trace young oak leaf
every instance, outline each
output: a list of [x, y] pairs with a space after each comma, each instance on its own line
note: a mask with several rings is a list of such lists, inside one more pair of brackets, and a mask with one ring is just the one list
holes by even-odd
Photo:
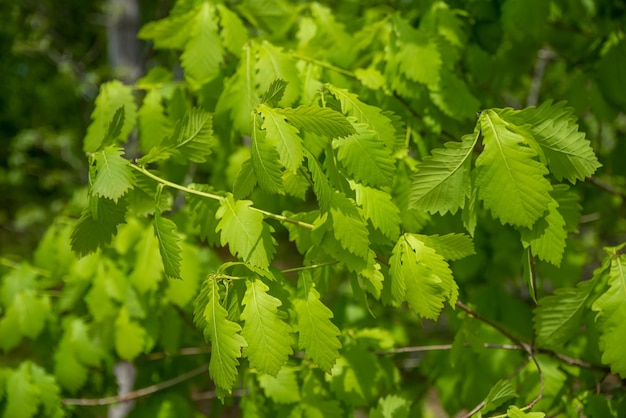
[[241, 327], [238, 323], [228, 320], [228, 311], [220, 304], [219, 287], [212, 277], [206, 281], [205, 295], [206, 303], [204, 307], [197, 307], [196, 313], [201, 312], [201, 321], [205, 326], [204, 333], [211, 343], [211, 357], [209, 365], [209, 372], [216, 385], [221, 389], [230, 393], [237, 377], [238, 358], [242, 356], [241, 349], [247, 346], [246, 340], [240, 335]]
[[286, 117], [287, 121], [301, 130], [315, 134], [332, 138], [340, 138], [350, 136], [357, 132], [345, 116], [338, 112], [327, 107], [311, 106], [300, 106], [296, 108], [275, 109], [276, 112], [281, 114]]
[[280, 162], [287, 170], [292, 172], [298, 169], [301, 165], [304, 157], [302, 141], [298, 134], [299, 132], [297, 128], [287, 122], [286, 117], [264, 104], [261, 104], [256, 108], [263, 118], [262, 129], [266, 130], [266, 138], [276, 144], [276, 148], [280, 156]]
[[278, 307], [282, 304], [280, 300], [268, 294], [269, 287], [256, 277], [246, 281], [246, 291], [242, 301], [245, 306], [240, 317], [246, 322], [241, 333], [249, 345], [244, 351], [248, 358], [251, 366], [257, 369], [261, 373], [265, 373], [276, 376], [293, 351], [291, 347], [291, 328], [281, 317]]
[[219, 221], [216, 230], [220, 232], [220, 241], [223, 246], [228, 245], [232, 255], [239, 257], [245, 261], [263, 269], [268, 269], [275, 251], [273, 239], [271, 235], [272, 228], [264, 222], [262, 214], [250, 209], [252, 202], [247, 200], [241, 200], [235, 201], [232, 194], [228, 194], [221, 202], [220, 206], [216, 213], [216, 217]]
[[297, 330], [299, 334], [299, 346], [305, 350], [305, 356], [311, 359], [324, 371], [329, 373], [339, 356], [338, 349], [342, 346], [337, 337], [341, 334], [339, 330], [331, 321], [334, 313], [320, 301], [320, 296], [314, 286], [310, 272], [304, 270], [300, 275], [298, 285], [297, 298], [294, 304], [297, 317]]
[[362, 207], [364, 218], [370, 221], [374, 227], [381, 231], [388, 238], [395, 241], [400, 234], [400, 223], [401, 225], [400, 211], [392, 199], [391, 195], [384, 191], [366, 186], [350, 181], [350, 187], [356, 192], [356, 202]]
[[124, 154], [123, 149], [115, 146], [108, 146], [94, 155], [93, 158], [95, 166], [95, 177], [91, 185], [91, 192], [96, 196], [109, 199], [116, 202], [132, 188], [134, 184], [134, 175], [130, 167], [129, 161], [121, 156]]
[[172, 221], [162, 217], [158, 211], [155, 215], [153, 224], [155, 236], [157, 237], [160, 252], [166, 276], [172, 278], [181, 279], [180, 273], [182, 257], [182, 249], [180, 244], [181, 238], [176, 230], [176, 224]]
[[130, 318], [126, 307], [122, 307], [115, 322], [115, 348], [120, 357], [126, 360], [131, 361], [139, 355], [143, 351], [145, 344], [146, 330]]
[[369, 243], [367, 225], [361, 216], [353, 201], [341, 193], [336, 193], [332, 195], [332, 201], [330, 211], [332, 219], [334, 236], [346, 250], [364, 260], [368, 259]]
[[282, 168], [280, 162], [280, 155], [272, 142], [266, 136], [266, 131], [256, 128], [256, 116], [253, 124], [255, 125], [252, 132], [251, 157], [252, 167], [257, 180], [262, 189], [270, 193], [280, 194], [284, 194], [284, 188], [282, 180]]

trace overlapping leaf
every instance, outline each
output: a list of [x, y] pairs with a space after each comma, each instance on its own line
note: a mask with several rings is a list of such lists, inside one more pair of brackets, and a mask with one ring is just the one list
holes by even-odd
[[589, 177], [601, 166], [583, 132], [579, 131], [576, 117], [573, 113], [574, 109], [566, 106], [566, 102], [559, 102], [553, 105], [551, 101], [547, 101], [538, 107], [531, 107], [518, 111], [508, 112], [502, 116], [521, 126], [526, 125], [541, 148], [544, 154], [551, 172], [560, 181], [566, 179], [572, 183]]
[[171, 121], [165, 114], [165, 109], [162, 103], [163, 97], [158, 89], [151, 89], [145, 96], [141, 107], [138, 112], [139, 140], [140, 146], [143, 153], [148, 153], [151, 149], [160, 144], [164, 137], [171, 133], [172, 125]]
[[410, 207], [415, 208], [433, 213], [437, 212], [444, 214], [449, 211], [454, 214], [459, 208], [463, 209], [467, 198], [471, 193], [471, 185], [470, 172], [472, 152], [478, 139], [478, 131], [474, 134], [464, 136], [462, 142], [447, 142], [443, 148], [433, 150], [431, 156], [427, 157], [419, 164], [417, 173], [413, 176], [409, 199]]
[[247, 346], [246, 340], [240, 335], [241, 329], [240, 325], [228, 319], [228, 311], [221, 305], [218, 285], [213, 279], [209, 278], [199, 299], [202, 303], [196, 307], [196, 311], [201, 317], [201, 321], [196, 320], [197, 325], [204, 326], [204, 334], [211, 343], [211, 357], [209, 365], [209, 372], [216, 385], [221, 389], [230, 393], [237, 377], [238, 358], [242, 355], [241, 349]]
[[546, 216], [534, 224], [533, 229], [524, 229], [522, 232], [522, 240], [525, 246], [530, 246], [534, 254], [538, 256], [541, 260], [547, 261], [558, 267], [560, 264], [566, 244], [567, 232], [565, 228], [565, 221], [559, 211], [559, 206], [556, 200], [552, 199], [548, 206], [548, 212]]
[[529, 140], [513, 130], [514, 126], [502, 119], [496, 110], [486, 110], [481, 114], [479, 122], [484, 139], [484, 150], [476, 161], [478, 196], [495, 217], [506, 223], [516, 226], [530, 227], [543, 215], [551, 201], [549, 193], [552, 187], [545, 176], [548, 172], [545, 166], [537, 160], [537, 154], [528, 144]]
[[297, 330], [299, 334], [299, 346], [305, 350], [306, 357], [311, 359], [325, 372], [329, 373], [339, 356], [338, 349], [342, 346], [337, 337], [341, 334], [339, 330], [332, 322], [333, 313], [321, 302], [319, 293], [315, 288], [309, 272], [305, 271], [300, 274], [298, 285], [297, 297], [294, 304], [297, 316]]
[[354, 135], [356, 131], [350, 122], [343, 115], [338, 112], [326, 107], [310, 106], [300, 106], [294, 109], [290, 108], [280, 109], [276, 109], [275, 111], [285, 116], [288, 122], [294, 125], [301, 130], [313, 133], [317, 135], [326, 136], [332, 138], [339, 138]]
[[303, 150], [302, 141], [298, 134], [298, 129], [294, 126], [288, 123], [285, 116], [264, 104], [260, 104], [257, 109], [263, 118], [262, 129], [266, 130], [265, 139], [275, 143], [279, 154], [281, 164], [289, 171], [296, 171], [301, 165], [304, 157]]
[[76, 223], [72, 232], [71, 239], [71, 246], [73, 251], [79, 255], [83, 256], [95, 251], [99, 248], [110, 243], [113, 236], [117, 230], [118, 225], [125, 222], [126, 206], [126, 202], [121, 200], [117, 203], [109, 199], [99, 198], [92, 198], [90, 206], [84, 209], [80, 218]]
[[293, 353], [291, 346], [291, 328], [282, 318], [278, 308], [282, 304], [280, 300], [268, 294], [269, 287], [259, 279], [251, 279], [246, 282], [247, 289], [243, 299], [244, 308], [240, 318], [246, 322], [241, 333], [249, 345], [244, 352], [250, 361], [250, 366], [255, 368], [261, 373], [265, 373], [276, 376], [281, 368], [286, 362], [289, 355]]
[[247, 34], [247, 29], [239, 17], [232, 11], [222, 4], [217, 4], [216, 6], [220, 16], [220, 25], [222, 29], [220, 33], [224, 46], [230, 53], [237, 55], [241, 54], [243, 45], [246, 43], [248, 37]]
[[260, 268], [267, 269], [274, 255], [274, 243], [269, 225], [264, 223], [262, 214], [250, 209], [251, 201], [234, 201], [233, 196], [229, 194], [221, 203], [216, 215], [219, 220], [217, 228], [220, 233], [220, 240], [222, 245], [229, 245], [230, 253]]
[[374, 131], [368, 129], [366, 125], [362, 124], [355, 124], [356, 134], [343, 138], [333, 140], [333, 147], [338, 149], [338, 157], [342, 164], [351, 175], [358, 181], [366, 185], [373, 186], [390, 186], [392, 182], [395, 171], [395, 162], [390, 150], [386, 144], [378, 138]]
[[400, 211], [393, 201], [390, 194], [381, 190], [361, 185], [361, 184], [350, 182], [351, 188], [356, 192], [356, 202], [362, 207], [364, 218], [370, 221], [374, 227], [378, 229], [388, 238], [395, 241], [398, 237], [400, 233], [400, 226], [401, 220], [400, 215]]
[[436, 251], [436, 253], [448, 260], [458, 260], [466, 257], [475, 254], [474, 244], [471, 238], [464, 234], [460, 234], [450, 233], [452, 234], [440, 235], [426, 235], [416, 234], [415, 236], [427, 246]]
[[415, 234], [404, 234], [399, 239], [393, 250], [390, 260], [391, 292], [392, 299], [396, 305], [406, 300], [413, 311], [423, 318], [432, 319], [437, 319], [443, 307], [443, 303], [447, 300], [451, 305], [455, 304], [458, 297], [458, 288], [452, 277], [451, 272], [446, 261], [431, 248], [427, 246]]
[[119, 109], [123, 107], [123, 122], [122, 126], [115, 130], [115, 138], [110, 138], [113, 140], [118, 140], [123, 143], [134, 127], [136, 116], [136, 105], [135, 105], [131, 87], [123, 85], [120, 81], [114, 80], [101, 85], [99, 94], [96, 100], [95, 108], [91, 116], [92, 120], [87, 132], [84, 142], [83, 148], [85, 152], [97, 152], [101, 147], [106, 137], [112, 122]]
[[282, 170], [279, 162], [280, 156], [273, 144], [266, 137], [266, 132], [255, 128], [252, 133], [251, 156], [252, 167], [257, 180], [262, 189], [270, 193], [280, 194], [284, 194], [284, 187], [282, 183]]
[[275, 79], [283, 79], [288, 83], [283, 96], [279, 103], [284, 106], [288, 106], [294, 103], [296, 99], [300, 96], [300, 87], [301, 83], [298, 71], [296, 67], [295, 62], [290, 56], [286, 54], [278, 47], [273, 45], [267, 41], [263, 41], [258, 47], [258, 60], [256, 65], [257, 77], [256, 79], [261, 91], [265, 91]]
[[353, 201], [344, 195], [336, 192], [332, 197], [332, 201], [330, 209], [333, 225], [333, 233], [336, 239], [340, 242], [341, 246], [353, 254], [365, 260], [368, 256], [369, 248], [369, 243], [367, 226], [358, 211]]
[[115, 347], [118, 354], [122, 359], [132, 361], [143, 351], [145, 344], [146, 330], [130, 318], [127, 310], [124, 306], [120, 311], [115, 323]]

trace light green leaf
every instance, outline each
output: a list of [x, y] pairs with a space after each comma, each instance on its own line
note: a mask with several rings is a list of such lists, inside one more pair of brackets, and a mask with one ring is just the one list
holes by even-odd
[[333, 147], [338, 149], [338, 157], [342, 164], [353, 177], [356, 180], [368, 186], [391, 186], [395, 172], [395, 162], [390, 150], [384, 141], [379, 139], [374, 131], [368, 129], [366, 125], [362, 124], [354, 124], [357, 133], [348, 137], [333, 140]]
[[532, 229], [526, 229], [522, 230], [522, 241], [525, 246], [530, 246], [534, 254], [543, 260], [551, 263], [557, 267], [560, 265], [563, 253], [566, 245], [567, 231], [565, 228], [565, 221], [559, 212], [558, 207], [558, 202], [553, 198], [548, 206], [548, 213], [544, 218], [535, 223]]
[[378, 136], [387, 146], [391, 152], [394, 146], [394, 140], [396, 132], [391, 119], [377, 107], [361, 102], [355, 94], [349, 92], [348, 90], [335, 87], [327, 83], [325, 87], [340, 101], [342, 112], [354, 116], [359, 123], [365, 123], [376, 132]]
[[499, 380], [490, 390], [484, 402], [484, 406], [480, 410], [481, 413], [486, 413], [493, 411], [499, 407], [507, 401], [518, 396], [510, 380]]
[[471, 155], [479, 136], [479, 131], [474, 134], [464, 136], [462, 142], [447, 142], [443, 148], [433, 150], [431, 156], [425, 158], [418, 166], [417, 172], [412, 179], [412, 184], [409, 196], [410, 207], [433, 213], [438, 212], [443, 215], [449, 211], [454, 214], [459, 208], [464, 209], [466, 199], [471, 195], [471, 181], [470, 177]]
[[159, 145], [151, 149], [149, 153], [140, 159], [140, 164], [145, 164], [169, 158], [173, 155], [180, 160], [201, 163], [205, 162], [207, 157], [218, 144], [216, 140], [213, 136], [212, 121], [211, 114], [202, 109], [194, 108], [187, 113], [183, 119], [178, 122], [173, 132], [170, 136], [164, 138]]
[[512, 418], [543, 418], [545, 417], [545, 413], [539, 412], [527, 412], [523, 411], [517, 407], [515, 406], [510, 406], [507, 411], [507, 417]]
[[294, 304], [297, 317], [297, 330], [299, 334], [299, 347], [305, 350], [305, 357], [311, 359], [324, 371], [329, 373], [339, 356], [338, 349], [342, 346], [337, 337], [341, 334], [339, 330], [331, 321], [333, 314], [320, 300], [320, 296], [314, 286], [310, 272], [304, 271], [299, 275], [297, 298]]
[[30, 370], [32, 364], [28, 361], [20, 363], [19, 367], [9, 374], [6, 383], [6, 401], [3, 418], [30, 418], [34, 417], [39, 407], [41, 393], [39, 387], [35, 385]]
[[237, 67], [235, 74], [226, 81], [224, 88], [216, 106], [216, 114], [229, 113], [232, 120], [234, 130], [242, 134], [251, 134], [254, 130], [255, 126], [250, 123], [250, 117], [254, 108], [260, 101], [259, 95], [256, 89], [255, 72], [255, 50], [254, 45], [244, 44], [241, 58]]
[[401, 225], [400, 211], [393, 201], [391, 195], [387, 192], [362, 185], [351, 181], [349, 186], [356, 192], [356, 202], [362, 207], [364, 218], [370, 221], [374, 227], [380, 230], [385, 236], [394, 241], [397, 240], [400, 233], [400, 223]]
[[115, 347], [116, 351], [121, 358], [130, 361], [134, 360], [143, 350], [145, 345], [146, 330], [137, 323], [131, 320], [128, 314], [126, 307], [122, 307], [116, 320], [115, 321]]
[[[247, 159], [241, 166], [241, 168], [235, 179], [233, 186], [233, 194], [236, 199], [243, 199], [251, 194], [257, 184], [257, 180], [255, 175], [254, 170], [253, 164], [251, 159]], [[285, 174], [283, 172], [283, 179]]]
[[461, 120], [474, 118], [480, 106], [480, 102], [470, 91], [466, 82], [453, 73], [448, 71], [442, 71], [440, 75], [438, 83], [434, 90], [430, 92], [430, 96], [433, 102], [438, 107], [447, 115], [450, 117]]
[[188, 28], [192, 25], [196, 15], [193, 10], [189, 9], [183, 12], [172, 9], [171, 15], [166, 18], [150, 22], [143, 26], [137, 35], [141, 39], [152, 39], [154, 42], [154, 47], [160, 49], [182, 49], [189, 38], [190, 34]]
[[297, 369], [291, 367], [283, 366], [275, 377], [265, 374], [258, 376], [259, 385], [264, 391], [267, 397], [279, 404], [287, 404], [299, 402], [301, 400], [300, 389], [296, 374]]
[[298, 71], [294, 61], [290, 56], [281, 51], [282, 49], [273, 45], [267, 41], [263, 41], [258, 47], [258, 60], [256, 64], [257, 77], [256, 78], [260, 91], [266, 91], [271, 84], [276, 79], [283, 79], [288, 83], [281, 101], [279, 103], [283, 106], [288, 106], [294, 103], [300, 95], [301, 83]]
[[172, 221], [162, 217], [159, 212], [155, 213], [153, 224], [154, 233], [157, 238], [160, 252], [166, 277], [181, 279], [180, 270], [182, 255], [181, 257], [182, 249], [180, 244], [181, 238], [176, 230], [176, 224]]
[[237, 56], [241, 54], [243, 45], [245, 44], [248, 38], [247, 28], [244, 25], [240, 18], [223, 4], [217, 4], [216, 6], [220, 16], [220, 25], [222, 29], [220, 32], [224, 46], [228, 51]]
[[110, 243], [113, 236], [117, 230], [117, 225], [125, 222], [126, 206], [126, 202], [122, 200], [117, 203], [109, 199], [92, 197], [91, 201], [96, 202], [84, 209], [80, 218], [74, 226], [71, 237], [71, 244], [72, 250], [80, 256], [86, 255]]
[[181, 57], [181, 64], [185, 71], [185, 77], [191, 84], [196, 89], [215, 78], [219, 72], [219, 67], [223, 60], [223, 52], [221, 42], [217, 32], [216, 14], [215, 5], [204, 1], [198, 8], [194, 20], [183, 30], [188, 32], [190, 37], [184, 48], [184, 51]]
[[129, 161], [122, 157], [124, 149], [113, 146], [109, 146], [98, 152], [94, 155], [95, 169], [96, 174], [91, 187], [92, 193], [96, 196], [109, 199], [116, 202], [132, 188], [134, 183], [134, 175], [131, 170]]
[[144, 228], [138, 241], [135, 246], [136, 258], [134, 259], [132, 272], [129, 277], [130, 281], [138, 291], [142, 294], [152, 290], [156, 290], [162, 278], [163, 268], [163, 264], [160, 253], [159, 242], [154, 233], [150, 228]]
[[189, 303], [197, 295], [199, 283], [203, 273], [201, 265], [201, 261], [208, 257], [209, 250], [205, 248], [200, 248], [182, 241], [182, 252], [181, 275], [182, 281], [169, 281], [165, 295], [169, 301], [181, 308], [186, 309]]
[[124, 142], [132, 130], [135, 124], [136, 114], [136, 108], [131, 87], [123, 85], [120, 81], [114, 80], [101, 85], [100, 91], [95, 103], [95, 108], [91, 116], [92, 122], [89, 127], [85, 138], [83, 148], [85, 152], [96, 152], [101, 148], [109, 130], [110, 124], [114, 119], [116, 112], [122, 107], [124, 110], [124, 123], [117, 133], [119, 133], [115, 139]]
[[247, 289], [242, 302], [245, 306], [240, 317], [246, 322], [241, 333], [249, 345], [243, 354], [248, 356], [250, 366], [257, 369], [261, 373], [265, 373], [276, 376], [293, 351], [291, 347], [291, 327], [284, 322], [278, 309], [282, 304], [280, 300], [268, 294], [269, 287], [258, 278], [245, 281]]
[[281, 100], [284, 95], [286, 88], [288, 84], [286, 81], [279, 78], [274, 80], [269, 86], [267, 90], [263, 93], [260, 99], [260, 104], [264, 104], [271, 108], [276, 107]]
[[436, 43], [425, 34], [419, 32], [419, 36], [414, 37], [411, 41], [404, 44], [399, 52], [400, 62], [400, 69], [409, 79], [426, 85], [432, 88], [437, 85], [441, 71], [442, 63], [442, 59]]
[[305, 156], [307, 157], [309, 172], [310, 170], [313, 183], [313, 189], [319, 204], [320, 209], [325, 212], [329, 210], [330, 208], [333, 197], [333, 191], [325, 174], [317, 159], [307, 151], [305, 151]]
[[48, 374], [44, 369], [34, 364], [30, 364], [30, 370], [34, 386], [39, 390], [39, 396], [43, 411], [46, 417], [55, 418], [61, 418], [65, 416], [62, 406], [60, 395], [60, 390], [54, 378]]
[[237, 359], [241, 357], [241, 352], [242, 348], [247, 346], [245, 339], [239, 334], [241, 330], [240, 325], [227, 319], [228, 313], [220, 302], [219, 289], [213, 278], [209, 278], [206, 283], [207, 287], [207, 303], [202, 311], [203, 319], [206, 323], [205, 334], [211, 342], [211, 357], [209, 367], [209, 371], [216, 385], [221, 389], [230, 393], [237, 377], [237, 367], [239, 363]]
[[74, 393], [86, 383], [88, 375], [88, 366], [96, 366], [100, 364], [102, 356], [100, 349], [96, 346], [88, 334], [88, 328], [83, 319], [73, 318], [65, 324], [65, 331], [57, 349], [54, 354], [54, 372], [57, 379], [64, 388]]
[[270, 226], [264, 223], [262, 214], [250, 209], [252, 202], [247, 200], [235, 201], [230, 193], [221, 203], [216, 215], [219, 220], [216, 231], [220, 231], [220, 241], [223, 246], [228, 244], [231, 254], [240, 258], [244, 261], [267, 270], [275, 252]]
[[558, 210], [565, 222], [565, 230], [568, 232], [578, 232], [578, 227], [582, 208], [579, 203], [580, 197], [574, 190], [570, 190], [569, 186], [562, 184], [556, 184], [551, 194], [558, 204]]
[[[255, 128], [252, 135], [251, 156], [252, 166], [258, 182], [261, 187], [269, 193], [284, 194], [284, 187], [282, 183], [282, 173], [281, 166], [279, 162], [280, 156], [278, 152], [271, 142], [266, 137], [266, 131], [260, 130]], [[254, 124], [256, 125], [256, 119]]]
[[431, 248], [447, 260], [458, 260], [466, 257], [475, 254], [474, 244], [471, 238], [464, 234], [456, 234], [453, 233], [440, 236], [438, 234], [430, 235], [426, 235], [416, 234], [415, 236], [427, 246]]
[[289, 171], [296, 171], [302, 164], [303, 157], [304, 159], [302, 141], [298, 135], [298, 129], [287, 122], [286, 117], [264, 104], [262, 104], [257, 107], [258, 112], [262, 115], [263, 119], [262, 129], [266, 131], [265, 139], [274, 143], [279, 153], [281, 164]]
[[19, 314], [16, 306], [12, 304], [3, 313], [3, 315], [0, 319], [0, 347], [5, 352], [9, 351], [19, 345], [23, 337], [19, 321]]
[[593, 289], [597, 281], [597, 276], [594, 279], [579, 283], [576, 287], [562, 288], [556, 289], [553, 295], [548, 296], [541, 298], [538, 302], [538, 306], [535, 310], [534, 320], [537, 337], [536, 341], [539, 346], [546, 347], [557, 347], [563, 344], [577, 332], [579, 327]]
[[520, 126], [525, 125], [541, 148], [547, 160], [551, 173], [561, 182], [564, 178], [572, 183], [592, 176], [601, 165], [597, 159], [584, 132], [579, 131], [576, 117], [573, 108], [567, 107], [565, 102], [560, 102], [553, 105], [551, 101], [547, 101], [537, 108], [531, 107], [518, 111], [507, 112], [503, 117]]
[[500, 117], [499, 113], [494, 110], [486, 110], [481, 115], [479, 121], [484, 139], [484, 150], [476, 161], [477, 174], [476, 181], [479, 198], [483, 201], [486, 208], [492, 211], [493, 216], [500, 219], [502, 223], [508, 223], [515, 226], [530, 227], [543, 215], [552, 199], [549, 194], [552, 188], [545, 176], [548, 172], [545, 166], [537, 160], [537, 153], [528, 146], [528, 139], [513, 130], [515, 127]]
[[138, 112], [139, 140], [141, 150], [145, 155], [153, 148], [162, 142], [163, 139], [171, 134], [173, 126], [170, 119], [165, 114], [165, 109], [162, 103], [163, 98], [159, 89], [154, 88], [148, 91]]
[[343, 247], [351, 253], [365, 260], [367, 259], [369, 250], [369, 243], [367, 226], [356, 207], [354, 201], [348, 198], [344, 194], [338, 193], [332, 194], [332, 201], [330, 211], [332, 217], [333, 229], [333, 233], [335, 237]]
[[446, 261], [431, 248], [425, 245], [416, 235], [407, 233], [401, 236], [393, 250], [390, 260], [391, 295], [394, 303], [398, 304], [405, 300], [408, 302], [410, 308], [420, 316], [429, 319], [437, 319], [446, 300], [453, 306], [458, 298], [458, 288], [452, 277], [451, 272]]
[[376, 409], [372, 409], [370, 412], [370, 418], [408, 418], [410, 413], [411, 401], [397, 395], [389, 395], [379, 399]]
[[623, 249], [619, 247], [610, 251], [613, 251], [609, 274], [609, 289], [598, 298], [592, 305], [592, 309], [597, 312], [596, 321], [601, 334], [599, 341], [600, 348], [602, 352], [602, 360], [605, 364], [609, 364], [613, 373], [619, 374], [622, 378], [626, 378], [626, 360], [623, 349], [626, 345], [626, 257], [623, 253]]
[[337, 138], [346, 137], [355, 134], [356, 131], [350, 122], [342, 114], [327, 107], [311, 106], [300, 106], [297, 108], [275, 109], [276, 112], [281, 114], [286, 117], [287, 121], [301, 130], [330, 138]]
[[[206, 240], [210, 244], [217, 244], [220, 238], [216, 232], [217, 220], [215, 215], [220, 206], [220, 202], [216, 200], [194, 194], [188, 193], [186, 196], [194, 225], [198, 230], [200, 239]], [[215, 193], [212, 187], [207, 185], [191, 183], [188, 187], [206, 193]]]
[[21, 332], [21, 334], [32, 339], [37, 338], [42, 331], [50, 315], [50, 302], [47, 296], [37, 296], [34, 290], [28, 289], [20, 292], [13, 298], [11, 306], [15, 311]]

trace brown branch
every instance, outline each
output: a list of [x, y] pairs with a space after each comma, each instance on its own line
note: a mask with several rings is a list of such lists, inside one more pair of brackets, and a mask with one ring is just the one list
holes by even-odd
[[[380, 355], [410, 353], [434, 351], [444, 351], [453, 349], [453, 344], [441, 344], [439, 345], [412, 346], [380, 351], [376, 351], [375, 354]], [[495, 349], [518, 350], [524, 350], [524, 348], [519, 345], [503, 344], [482, 343], [482, 347], [488, 349]], [[466, 343], [462, 347], [471, 347], [471, 345]]]
[[[206, 392], [196, 393], [192, 394], [192, 400], [196, 401], [209, 400], [215, 399], [219, 397], [218, 391], [208, 391]], [[248, 394], [248, 391], [244, 389], [240, 389], [235, 391], [231, 394], [229, 396], [237, 398], [240, 398]]]
[[171, 353], [169, 352], [157, 352], [151, 353], [144, 358], [148, 360], [157, 360], [169, 357], [178, 356], [189, 356], [196, 355], [207, 354], [211, 352], [211, 346], [203, 346], [201, 347], [190, 347], [182, 348], [177, 351]]
[[170, 379], [156, 384], [121, 395], [102, 398], [68, 398], [62, 399], [62, 403], [66, 405], [91, 406], [98, 406], [115, 404], [139, 398], [144, 397], [165, 389], [176, 385], [208, 371], [208, 363], [202, 366]]
[[626, 192], [622, 191], [611, 184], [605, 182], [594, 176], [590, 178], [590, 182], [599, 188], [609, 193], [620, 197], [626, 200]]

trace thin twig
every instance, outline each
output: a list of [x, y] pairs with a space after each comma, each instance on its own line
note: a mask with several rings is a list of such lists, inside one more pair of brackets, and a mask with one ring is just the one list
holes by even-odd
[[[192, 400], [197, 401], [206, 400], [210, 400], [218, 398], [219, 394], [215, 391], [207, 391], [209, 392], [204, 392], [192, 394]], [[244, 389], [239, 389], [230, 394], [229, 397], [240, 398], [248, 394], [248, 391]]]
[[549, 61], [554, 57], [554, 53], [547, 46], [538, 51], [537, 61], [536, 61], [533, 75], [527, 99], [526, 106], [535, 106], [537, 105], [540, 92], [544, 76], [545, 70]]
[[[161, 184], [190, 194], [194, 194], [203, 197], [208, 198], [222, 202], [225, 198], [218, 195], [197, 190], [171, 182], [152, 173], [143, 167], [134, 164], [130, 164], [131, 167]], [[314, 225], [304, 222], [288, 218], [282, 215], [276, 214], [251, 206], [247, 207], [253, 211], [263, 214], [265, 217], [274, 219], [283, 222], [291, 223], [307, 229], [313, 229]]]
[[620, 197], [624, 199], [626, 199], [626, 193], [609, 183], [607, 183], [594, 176], [590, 178], [591, 183], [593, 184], [597, 187], [603, 190], [612, 194]]
[[62, 403], [66, 405], [91, 406], [98, 406], [115, 404], [143, 397], [150, 395], [176, 385], [208, 371], [208, 363], [202, 366], [170, 379], [156, 384], [121, 395], [102, 398], [68, 398], [62, 399]]
[[281, 270], [281, 273], [299, 272], [300, 271], [319, 268], [337, 264], [340, 263], [337, 261], [330, 261], [332, 262], [328, 262], [317, 264], [292, 268]]
[[211, 346], [203, 346], [201, 347], [190, 347], [182, 348], [177, 351], [171, 353], [167, 352], [157, 352], [151, 353], [145, 357], [148, 360], [157, 360], [169, 357], [178, 356], [189, 356], [196, 355], [207, 354], [211, 352]]
[[[412, 346], [374, 352], [379, 355], [395, 354], [408, 353], [422, 352], [435, 351], [444, 351], [453, 349], [453, 344], [441, 344], [439, 345]], [[506, 344], [500, 344], [484, 343], [481, 347], [488, 349], [495, 349], [518, 350], [525, 350], [522, 346], [518, 345]], [[471, 345], [466, 343], [462, 347], [471, 347]]]

